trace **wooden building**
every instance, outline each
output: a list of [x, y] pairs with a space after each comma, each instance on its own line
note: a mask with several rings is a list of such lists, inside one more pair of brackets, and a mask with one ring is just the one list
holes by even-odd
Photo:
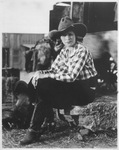
[[77, 23], [78, 22], [84, 23], [88, 27], [88, 31], [89, 33], [103, 31], [113, 30], [117, 30], [117, 3], [115, 2], [82, 2], [78, 1], [80, 2], [67, 2], [57, 3], [54, 5], [54, 9], [50, 11], [50, 30], [57, 29], [60, 19], [65, 16], [70, 16], [73, 20], [73, 21]]
[[2, 36], [2, 68], [16, 68], [22, 70], [24, 70], [25, 64], [25, 57], [24, 55], [25, 49], [24, 45], [27, 45], [28, 47], [28, 49], [31, 45], [34, 46], [38, 40], [42, 39], [44, 36], [44, 34], [27, 34], [7, 33], [3, 33]]

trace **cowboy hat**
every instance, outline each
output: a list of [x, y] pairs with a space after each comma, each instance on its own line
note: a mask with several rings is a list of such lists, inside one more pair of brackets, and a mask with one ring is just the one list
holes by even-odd
[[49, 38], [53, 40], [60, 37], [61, 36], [66, 32], [70, 30], [73, 30], [76, 35], [76, 36], [80, 36], [83, 40], [83, 37], [86, 35], [87, 29], [86, 25], [82, 24], [84, 23], [74, 23], [68, 16], [64, 16], [66, 17], [61, 18], [58, 28], [58, 30], [54, 30], [50, 31], [48, 37], [49, 35]]

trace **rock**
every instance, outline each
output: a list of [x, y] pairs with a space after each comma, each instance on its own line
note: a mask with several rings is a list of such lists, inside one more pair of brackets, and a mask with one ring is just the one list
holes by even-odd
[[82, 136], [87, 135], [88, 135], [89, 131], [88, 129], [80, 129], [80, 133]]
[[[107, 130], [109, 128], [117, 128], [117, 104], [113, 97], [105, 96], [104, 96], [100, 98], [97, 98], [94, 102], [89, 104], [86, 106], [82, 107], [78, 106], [74, 106], [71, 110], [62, 110], [59, 112], [63, 115], [68, 122], [67, 117], [69, 118], [69, 116], [72, 117], [73, 121], [80, 127], [82, 127], [90, 130], [94, 132], [96, 131], [103, 130]], [[65, 115], [65, 112], [67, 112], [67, 115]]]
[[79, 133], [77, 135], [78, 140], [82, 141], [83, 139], [82, 135]]

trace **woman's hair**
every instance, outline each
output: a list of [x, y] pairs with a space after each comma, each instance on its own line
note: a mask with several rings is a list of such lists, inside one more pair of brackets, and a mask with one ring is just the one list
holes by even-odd
[[81, 42], [83, 42], [83, 38], [79, 36], [76, 36], [76, 41]]

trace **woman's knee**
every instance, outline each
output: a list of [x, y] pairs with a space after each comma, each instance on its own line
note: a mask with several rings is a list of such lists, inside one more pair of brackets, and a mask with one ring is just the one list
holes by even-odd
[[40, 89], [43, 90], [50, 90], [54, 85], [54, 80], [50, 78], [43, 78], [45, 79], [40, 79], [39, 78], [38, 83], [36, 88], [40, 90]]

